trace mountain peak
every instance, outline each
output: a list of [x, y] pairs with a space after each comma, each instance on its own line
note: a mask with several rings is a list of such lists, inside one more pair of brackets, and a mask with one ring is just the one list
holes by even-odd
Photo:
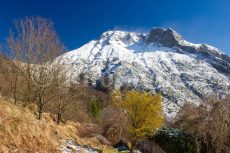
[[173, 47], [177, 45], [178, 45], [179, 41], [183, 40], [183, 37], [175, 31], [174, 30], [169, 28], [170, 29], [158, 28], [153, 28], [150, 32], [148, 38], [147, 37], [147, 42], [152, 42], [159, 43], [166, 47]]
[[145, 90], [153, 92], [160, 92], [164, 99], [164, 107], [167, 117], [174, 116], [177, 111], [181, 107], [186, 100], [198, 104], [202, 98], [211, 93], [217, 94], [222, 96], [228, 92], [229, 81], [230, 79], [230, 58], [226, 55], [216, 48], [205, 44], [194, 44], [184, 40], [182, 36], [172, 29], [153, 28], [148, 34], [115, 30], [104, 32], [99, 39], [86, 44], [78, 49], [67, 53], [62, 56], [62, 62], [65, 63], [68, 71], [68, 75], [73, 81], [83, 72], [89, 76], [93, 86], [97, 87], [103, 77], [109, 75], [112, 79], [113, 88], [118, 89], [125, 85], [133, 87], [141, 90]]
[[[174, 30], [170, 28], [164, 29], [166, 28], [162, 28], [157, 27], [153, 28], [152, 28], [148, 34], [144, 33], [131, 32], [118, 30], [112, 30], [104, 32], [101, 36], [99, 40], [100, 43], [107, 44], [115, 44], [119, 46], [127, 46], [125, 47], [133, 46], [133, 44], [145, 45], [147, 46], [152, 44], [159, 45], [163, 47], [173, 48], [177, 48], [177, 50], [185, 51], [185, 52], [202, 54], [214, 56], [221, 58], [224, 56], [224, 53], [218, 49], [209, 45], [205, 44], [195, 44], [187, 41], [178, 33]], [[227, 57], [228, 62], [230, 61]]]

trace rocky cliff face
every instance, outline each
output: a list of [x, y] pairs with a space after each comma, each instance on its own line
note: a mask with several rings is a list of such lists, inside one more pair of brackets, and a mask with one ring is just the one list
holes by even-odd
[[[153, 28], [148, 34], [119, 31], [108, 31], [102, 34], [98, 40], [91, 41], [78, 49], [68, 52], [59, 57], [66, 68], [66, 73], [70, 78], [71, 81], [79, 81], [79, 75], [84, 73], [85, 81], [89, 80], [95, 87], [100, 82], [103, 86], [112, 85], [117, 89], [124, 85], [143, 90], [147, 90], [153, 92], [161, 92], [164, 98], [164, 107], [167, 117], [173, 117], [180, 108], [185, 102], [191, 102], [199, 104], [204, 97], [213, 94], [220, 96], [225, 96], [228, 92], [230, 77], [230, 58], [218, 49], [206, 44], [194, 44], [184, 40], [182, 36], [173, 30], [171, 29]], [[110, 79], [109, 83], [100, 78], [106, 77]]]

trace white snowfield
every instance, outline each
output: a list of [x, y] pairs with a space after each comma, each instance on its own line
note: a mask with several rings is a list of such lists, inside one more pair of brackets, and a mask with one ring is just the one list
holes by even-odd
[[[227, 94], [230, 82], [230, 74], [226, 69], [226, 72], [221, 72], [212, 65], [213, 58], [221, 61], [223, 60], [219, 57], [225, 54], [218, 49], [204, 44], [194, 44], [182, 39], [178, 41], [178, 45], [187, 46], [198, 50], [196, 53], [181, 49], [176, 46], [174, 47], [168, 47], [160, 42], [147, 41], [149, 34], [119, 31], [108, 31], [103, 33], [99, 39], [91, 41], [78, 49], [66, 53], [59, 57], [66, 68], [67, 74], [72, 81], [76, 81], [80, 73], [83, 73], [92, 80], [94, 86], [96, 85], [96, 81], [105, 75], [109, 75], [113, 84], [115, 89], [119, 89], [123, 85], [131, 85], [136, 88], [153, 92], [161, 92], [164, 98], [164, 110], [167, 117], [170, 118], [174, 117], [182, 105], [186, 102], [191, 102], [196, 104], [200, 103], [202, 98], [209, 95], [223, 96]], [[199, 52], [200, 47], [212, 55], [207, 55], [207, 56]], [[174, 30], [172, 36], [176, 34], [180, 36]], [[166, 31], [166, 29], [162, 29], [161, 30]]]

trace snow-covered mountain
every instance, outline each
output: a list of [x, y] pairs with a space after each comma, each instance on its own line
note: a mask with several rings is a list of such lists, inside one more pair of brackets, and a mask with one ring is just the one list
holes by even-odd
[[101, 78], [104, 76], [110, 77], [112, 82], [117, 89], [124, 85], [131, 86], [139, 89], [148, 90], [154, 92], [161, 92], [164, 98], [164, 107], [167, 117], [173, 117], [181, 106], [186, 102], [192, 102], [197, 104], [201, 103], [201, 99], [208, 95], [213, 94], [220, 96], [227, 94], [230, 82], [230, 58], [218, 49], [214, 47], [204, 44], [194, 44], [184, 40], [182, 36], [173, 30], [171, 29], [153, 28], [148, 34], [120, 31], [110, 31], [104, 32], [98, 40], [91, 41], [78, 49], [68, 52], [59, 57], [64, 65], [66, 66], [67, 74], [73, 82], [81, 73], [91, 79], [93, 86], [99, 81], [103, 82]]

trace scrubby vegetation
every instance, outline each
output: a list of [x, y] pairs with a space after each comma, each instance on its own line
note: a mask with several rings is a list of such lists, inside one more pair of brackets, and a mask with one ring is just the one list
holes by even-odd
[[61, 152], [61, 142], [65, 140], [72, 139], [79, 145], [87, 145], [100, 150], [112, 150], [112, 148], [107, 146], [107, 145], [102, 143], [99, 138], [93, 137], [83, 137], [81, 133], [87, 132], [86, 125], [74, 122], [69, 121], [64, 124], [57, 125], [55, 121], [52, 114], [48, 113], [44, 113], [42, 119], [38, 121], [36, 114], [34, 114], [33, 109], [37, 109], [35, 105], [31, 105], [25, 108], [19, 105], [15, 106], [12, 102], [1, 99], [0, 100], [0, 152], [14, 152], [12, 151], [19, 152]]
[[230, 150], [230, 101], [229, 97], [222, 99], [218, 99], [214, 97], [206, 98], [201, 105], [197, 106], [189, 103], [184, 106], [178, 116], [178, 119], [175, 125], [180, 128], [194, 136], [196, 138], [197, 150], [199, 152], [206, 152], [210, 153], [212, 152], [217, 153], [221, 152], [228, 153]]

